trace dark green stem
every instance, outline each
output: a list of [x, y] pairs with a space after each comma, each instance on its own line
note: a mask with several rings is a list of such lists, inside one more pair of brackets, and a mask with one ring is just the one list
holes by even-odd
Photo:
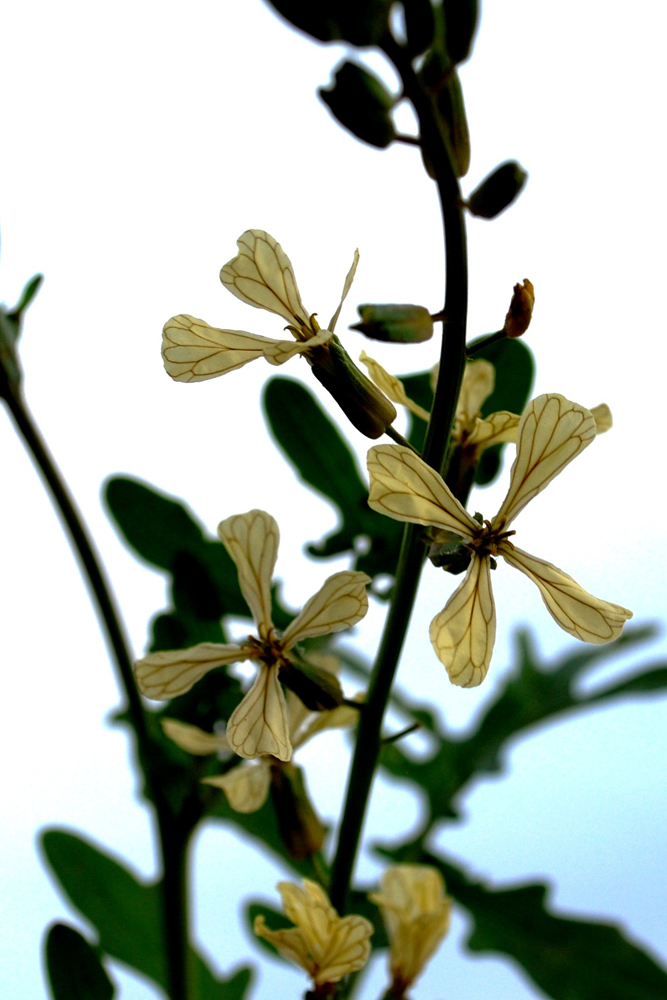
[[145, 712], [135, 684], [129, 647], [111, 588], [82, 518], [31, 416], [20, 389], [13, 387], [0, 370], [0, 389], [20, 433], [47, 485], [79, 559], [83, 573], [88, 582], [129, 707], [129, 714], [136, 736], [138, 754], [146, 783], [147, 794], [155, 806], [157, 817], [163, 865], [162, 889], [163, 893], [166, 958], [169, 980], [169, 993], [171, 1000], [187, 1000], [187, 899], [186, 857], [189, 832], [179, 832], [156, 776], [155, 758], [157, 750], [148, 732]]
[[[467, 309], [467, 259], [465, 227], [459, 186], [449, 151], [440, 131], [430, 97], [423, 90], [405, 53], [391, 38], [386, 38], [383, 47], [401, 75], [405, 94], [413, 104], [419, 121], [422, 143], [434, 168], [443, 220], [446, 262], [446, 294], [443, 312], [445, 316], [438, 383], [432, 412], [426, 436], [423, 457], [428, 464], [440, 472], [445, 459], [465, 362], [465, 340]], [[405, 528], [397, 566], [394, 591], [381, 642], [372, 673], [367, 701], [359, 723], [331, 880], [330, 895], [332, 904], [340, 913], [344, 912], [374, 774], [381, 745], [381, 725], [411, 616], [425, 553], [420, 526], [408, 524]]]

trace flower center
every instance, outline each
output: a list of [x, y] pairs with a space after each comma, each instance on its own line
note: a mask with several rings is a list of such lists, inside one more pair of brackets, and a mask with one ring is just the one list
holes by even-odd
[[264, 639], [260, 639], [250, 635], [246, 639], [241, 648], [251, 652], [254, 660], [264, 663], [267, 666], [272, 666], [284, 662], [285, 658], [281, 641], [278, 637], [276, 630], [272, 628], [268, 636]]
[[514, 530], [504, 531], [505, 518], [502, 518], [500, 522], [496, 524], [485, 519], [481, 524], [477, 537], [468, 543], [468, 548], [472, 550], [474, 554], [481, 555], [487, 553], [494, 557], [498, 555], [500, 544], [504, 542], [511, 548], [513, 548], [512, 543], [506, 540], [512, 535], [516, 533]]

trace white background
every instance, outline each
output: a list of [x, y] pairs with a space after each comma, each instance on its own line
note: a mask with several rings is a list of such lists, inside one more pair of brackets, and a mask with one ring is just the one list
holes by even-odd
[[[284, 26], [260, 0], [89, 4], [66, 0], [56, 5], [26, 0], [2, 13], [1, 298], [13, 305], [28, 277], [40, 270], [47, 278], [26, 324], [21, 348], [27, 398], [104, 554], [137, 655], [144, 650], [149, 616], [165, 606], [164, 578], [134, 560], [117, 538], [100, 504], [100, 484], [110, 473], [131, 473], [185, 499], [211, 533], [221, 518], [260, 505], [281, 522], [279, 571], [296, 607], [342, 562], [315, 564], [301, 556], [301, 546], [335, 527], [332, 508], [302, 489], [268, 440], [259, 409], [261, 383], [271, 372], [262, 361], [207, 384], [181, 385], [167, 379], [159, 357], [160, 327], [173, 313], [189, 312], [214, 324], [280, 336], [281, 320], [245, 306], [222, 289], [217, 276], [245, 228], [264, 228], [279, 239], [294, 263], [305, 305], [326, 319], [334, 310], [355, 246], [362, 260], [338, 329], [353, 356], [369, 344], [346, 330], [360, 301], [409, 301], [439, 309], [443, 297], [440, 223], [434, 190], [413, 147], [395, 146], [384, 153], [361, 145], [336, 125], [315, 94], [346, 50], [314, 43]], [[661, 310], [664, 257], [663, 45], [665, 17], [663, 4], [567, 0], [555, 6], [515, 0], [487, 4], [473, 59], [462, 71], [474, 151], [466, 192], [502, 160], [516, 157], [531, 174], [519, 203], [493, 223], [470, 220], [471, 336], [499, 328], [515, 281], [530, 277], [538, 298], [529, 338], [539, 363], [536, 392], [556, 391], [590, 406], [608, 401], [616, 423], [520, 517], [520, 545], [560, 565], [595, 594], [634, 609], [638, 623], [661, 618], [664, 602], [664, 321]], [[46, 824], [67, 824], [99, 840], [148, 877], [156, 874], [150, 824], [135, 796], [125, 733], [104, 723], [119, 697], [90, 601], [51, 505], [7, 415], [0, 418], [3, 725], [0, 976], [5, 996], [46, 996], [39, 964], [42, 930], [52, 918], [75, 919], [39, 864], [35, 833]], [[665, 701], [627, 702], [551, 726], [512, 749], [509, 778], [484, 780], [467, 799], [467, 820], [442, 832], [439, 843], [476, 873], [501, 881], [554, 876], [558, 911], [621, 920], [636, 940], [667, 962], [664, 817], [667, 800]], [[500, 630], [491, 673], [481, 690], [452, 688], [428, 645], [427, 625], [454, 585], [438, 571], [427, 571], [401, 669], [400, 682], [416, 696], [436, 699], [448, 724], [462, 730], [480, 710], [509, 666], [512, 626], [529, 621], [546, 656], [570, 647], [527, 580], [503, 565], [494, 578]], [[282, 873], [220, 827], [206, 827], [195, 841], [194, 913], [197, 937], [221, 971], [258, 954], [236, 919], [240, 899], [249, 893], [277, 900], [274, 885]], [[510, 965], [460, 953], [465, 921], [459, 914], [447, 943], [413, 992], [417, 1000], [526, 998], [541, 995]], [[332, 736], [301, 756], [323, 815], [334, 817], [344, 788], [345, 742]], [[416, 821], [417, 805], [405, 790], [381, 783], [370, 813], [371, 835], [397, 837]], [[438, 357], [437, 343], [369, 349], [392, 371], [424, 370]], [[254, 997], [297, 996], [306, 984], [301, 974], [265, 964]], [[151, 989], [116, 966], [122, 1000], [155, 996]], [[487, 517], [496, 511], [506, 480], [471, 501]], [[357, 634], [370, 653], [382, 619], [377, 609]], [[612, 671], [665, 654], [664, 638]], [[308, 378], [305, 364], [294, 359], [283, 373]], [[349, 431], [362, 460], [368, 441]], [[361, 873], [374, 878], [379, 866], [364, 859]]]

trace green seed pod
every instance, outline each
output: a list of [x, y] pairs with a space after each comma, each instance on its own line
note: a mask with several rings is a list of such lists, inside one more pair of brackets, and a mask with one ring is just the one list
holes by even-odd
[[357, 307], [362, 321], [349, 327], [372, 339], [385, 342], [404, 343], [422, 342], [431, 338], [433, 333], [433, 323], [430, 313], [425, 307], [408, 304], [385, 305], [365, 304]]
[[335, 335], [329, 344], [322, 348], [315, 348], [310, 359], [312, 373], [334, 398], [353, 425], [363, 434], [374, 439], [380, 437], [396, 418], [397, 414], [393, 405], [358, 368], [343, 348]]
[[485, 219], [492, 219], [504, 211], [518, 196], [525, 184], [528, 175], [516, 161], [507, 161], [495, 169], [473, 192], [467, 200], [467, 208], [472, 214]]
[[343, 700], [343, 693], [337, 678], [332, 674], [302, 659], [291, 650], [289, 654], [289, 661], [281, 666], [279, 678], [282, 684], [296, 694], [306, 707], [313, 711], [320, 711], [331, 710], [339, 706]]
[[390, 112], [395, 102], [394, 98], [379, 79], [357, 64], [346, 61], [335, 71], [335, 81], [330, 89], [319, 88], [318, 93], [339, 123], [358, 138], [377, 148], [385, 148], [395, 140], [396, 134]]
[[322, 847], [325, 831], [311, 804], [306, 787], [302, 769], [296, 765], [277, 762], [271, 765], [271, 795], [282, 839], [291, 858], [302, 859], [319, 851]]

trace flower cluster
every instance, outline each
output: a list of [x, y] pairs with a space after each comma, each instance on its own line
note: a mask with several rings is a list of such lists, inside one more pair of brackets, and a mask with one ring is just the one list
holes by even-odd
[[439, 531], [458, 536], [473, 555], [465, 578], [440, 613], [431, 621], [430, 638], [435, 651], [455, 684], [466, 687], [480, 685], [488, 670], [495, 639], [496, 622], [490, 575], [495, 556], [502, 556], [507, 562], [527, 575], [538, 587], [548, 610], [561, 628], [577, 638], [592, 643], [605, 643], [617, 638], [633, 612], [592, 596], [560, 569], [517, 548], [508, 538], [516, 533], [509, 526], [524, 507], [595, 438], [597, 431], [594, 417], [589, 410], [556, 394], [546, 394], [533, 399], [522, 415], [517, 432], [517, 455], [512, 468], [509, 492], [492, 521], [471, 516], [456, 499], [442, 478], [411, 450], [399, 445], [376, 446], [367, 453], [370, 482], [370, 507], [392, 518], [435, 528], [434, 538], [437, 543]]
[[371, 579], [361, 572], [345, 571], [330, 576], [281, 636], [271, 621], [271, 582], [277, 556], [279, 537], [278, 525], [272, 516], [260, 509], [223, 520], [218, 527], [219, 536], [237, 567], [240, 587], [257, 626], [257, 636], [249, 636], [241, 643], [221, 644], [206, 642], [187, 649], [152, 653], [137, 662], [134, 670], [141, 693], [152, 699], [165, 700], [184, 693], [208, 672], [218, 667], [248, 660], [254, 661], [259, 669], [253, 685], [232, 714], [227, 724], [226, 739], [230, 748], [244, 759], [270, 754], [282, 761], [290, 761], [292, 754], [288, 709], [279, 678], [281, 667], [290, 663], [290, 650], [307, 638], [330, 634], [353, 626], [363, 618], [368, 608], [366, 586]]

